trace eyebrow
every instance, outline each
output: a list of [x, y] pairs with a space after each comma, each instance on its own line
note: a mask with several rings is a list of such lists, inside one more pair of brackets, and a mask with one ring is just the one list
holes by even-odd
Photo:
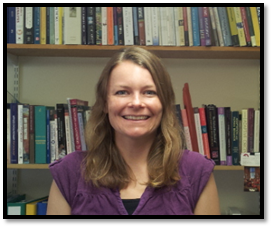
[[[121, 85], [117, 85], [114, 87], [121, 87], [119, 88], [129, 89], [130, 87], [131, 86]], [[152, 88], [156, 88], [156, 86], [154, 85], [146, 85], [142, 88], [147, 89]]]

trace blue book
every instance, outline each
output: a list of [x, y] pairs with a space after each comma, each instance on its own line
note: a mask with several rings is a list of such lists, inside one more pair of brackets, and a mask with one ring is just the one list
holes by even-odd
[[232, 160], [232, 165], [240, 165], [240, 160], [239, 143], [239, 112], [237, 111], [232, 111], [231, 116], [231, 142]]
[[15, 23], [15, 7], [8, 7], [8, 18], [9, 16], [8, 21], [9, 25], [8, 26], [9, 31], [8, 32], [8, 36], [9, 38], [8, 43], [16, 43], [16, 38], [15, 33], [16, 35], [15, 30], [16, 32], [15, 28], [16, 30]]
[[37, 205], [37, 215], [46, 215], [47, 209], [47, 202], [49, 201], [45, 200], [44, 201], [38, 202]]
[[40, 7], [34, 7], [34, 44], [40, 44]]
[[205, 33], [205, 23], [203, 15], [203, 7], [198, 7], [199, 21], [199, 26], [200, 36], [200, 40], [201, 46], [206, 46]]
[[10, 162], [13, 164], [18, 164], [18, 104], [16, 103], [10, 103], [10, 122], [11, 136], [10, 143], [11, 141], [10, 150]]
[[40, 164], [46, 164], [46, 107], [44, 106], [35, 106], [35, 125], [34, 123], [35, 129], [35, 163]]
[[200, 46], [200, 38], [199, 21], [199, 16], [198, 7], [191, 7], [192, 17], [192, 23], [193, 39], [193, 46]]
[[219, 17], [221, 29], [223, 37], [224, 42], [224, 46], [231, 46], [233, 45], [232, 42], [230, 29], [226, 7], [217, 7], [217, 9]]

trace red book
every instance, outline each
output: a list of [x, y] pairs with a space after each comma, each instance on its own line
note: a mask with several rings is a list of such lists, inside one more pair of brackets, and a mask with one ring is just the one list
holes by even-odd
[[251, 39], [250, 35], [248, 22], [247, 19], [246, 11], [245, 7], [240, 7], [241, 14], [243, 23], [244, 33], [245, 31], [245, 36], [247, 44], [247, 46], [251, 46]]
[[200, 122], [201, 123], [202, 137], [203, 141], [204, 153], [207, 157], [208, 158], [210, 158], [210, 150], [208, 136], [207, 125], [206, 121], [205, 108], [199, 108]]
[[138, 24], [139, 34], [140, 45], [145, 45], [145, 28], [144, 13], [144, 7], [137, 7], [138, 20]]
[[188, 118], [188, 122], [190, 133], [191, 138], [192, 146], [193, 151], [198, 152], [199, 152], [198, 145], [196, 130], [195, 126], [194, 113], [192, 105], [190, 93], [189, 88], [188, 82], [184, 84], [183, 93], [183, 97], [184, 107], [186, 110]]
[[188, 20], [187, 11], [187, 7], [182, 7], [183, 12], [184, 28], [185, 42], [185, 46], [189, 46], [189, 41], [188, 26]]

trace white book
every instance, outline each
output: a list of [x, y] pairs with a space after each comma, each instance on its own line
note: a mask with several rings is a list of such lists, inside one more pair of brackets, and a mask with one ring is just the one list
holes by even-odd
[[159, 7], [160, 9], [160, 29], [161, 27], [160, 31], [161, 43], [162, 46], [166, 46], [168, 45], [167, 38], [167, 7]]
[[260, 110], [255, 110], [254, 117], [254, 152], [260, 152], [259, 148], [260, 134]]
[[160, 8], [162, 7], [155, 7], [157, 8], [158, 22], [158, 26], [159, 40], [159, 46], [162, 46], [162, 37], [161, 22], [161, 9]]
[[[122, 7], [123, 21], [124, 40], [124, 45], [134, 45], [134, 41], [133, 26], [133, 18], [132, 7]], [[145, 26], [146, 28], [146, 23]]]
[[184, 25], [183, 12], [183, 8], [181, 7], [174, 7], [174, 20], [175, 28], [176, 42], [176, 46], [185, 46], [185, 42]]
[[54, 7], [54, 22], [55, 26], [54, 24], [55, 32], [55, 44], [59, 44], [60, 40], [59, 27], [59, 20], [61, 20], [61, 19], [59, 15], [59, 7]]
[[18, 104], [18, 164], [23, 164], [23, 106], [22, 104]]
[[[198, 112], [194, 112], [194, 117], [196, 130], [198, 145], [199, 153], [203, 155], [204, 155], [203, 141], [202, 136], [201, 126], [200, 119], [199, 110]], [[198, 108], [197, 109], [198, 111]]]
[[15, 7], [16, 13], [15, 11], [16, 21], [16, 25], [15, 23], [16, 31], [16, 44], [23, 44], [24, 42], [24, 7]]
[[71, 146], [71, 150], [74, 151], [75, 151], [74, 135], [73, 127], [72, 118], [72, 114], [70, 100], [72, 98], [67, 98], [67, 102], [68, 106], [69, 115], [70, 131]]
[[102, 45], [108, 45], [108, 41], [107, 34], [108, 34], [107, 27], [107, 7], [101, 7], [101, 20], [102, 36]]
[[144, 12], [145, 28], [145, 38], [146, 46], [153, 45], [152, 28], [152, 13], [151, 8], [153, 7], [144, 7]]
[[188, 123], [188, 119], [186, 111], [186, 109], [182, 109], [181, 112], [183, 124], [184, 134], [185, 134], [186, 146], [188, 150], [192, 151], [192, 146], [190, 134]]
[[220, 46], [224, 46], [224, 42], [221, 28], [220, 21], [218, 13], [217, 7], [212, 7], [213, 9], [213, 13], [215, 21], [216, 28], [218, 37], [219, 43]]
[[84, 152], [86, 150], [86, 146], [84, 134], [84, 130], [83, 119], [82, 113], [78, 113], [78, 117], [79, 129], [80, 133], [81, 147]]
[[193, 35], [192, 22], [191, 11], [191, 7], [187, 7], [187, 14], [188, 28], [189, 42], [189, 46], [193, 46]]
[[64, 7], [64, 44], [81, 44], [81, 7]]
[[67, 154], [74, 152], [72, 150], [71, 134], [71, 129], [69, 116], [69, 112], [65, 112], [65, 128], [66, 138], [66, 142]]
[[227, 155], [226, 150], [226, 138], [225, 123], [225, 119], [224, 108], [218, 108], [218, 123], [219, 137], [219, 141], [220, 159], [220, 164], [222, 165], [226, 165], [226, 160]]
[[158, 12], [158, 7], [151, 7], [152, 21], [152, 42], [154, 46], [158, 46], [159, 44], [159, 29]]
[[57, 125], [58, 127], [58, 123], [57, 112], [55, 108], [54, 114], [55, 130], [55, 159], [57, 160], [59, 159], [59, 155], [58, 140], [58, 129]]
[[166, 18], [167, 20], [167, 45], [171, 46], [175, 46], [175, 36], [174, 19], [174, 11], [173, 7], [165, 7], [168, 9], [166, 10], [167, 14]]

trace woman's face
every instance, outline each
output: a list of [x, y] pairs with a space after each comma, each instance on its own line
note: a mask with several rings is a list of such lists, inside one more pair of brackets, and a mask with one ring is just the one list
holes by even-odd
[[112, 71], [108, 85], [107, 109], [110, 123], [114, 129], [116, 137], [124, 138], [128, 137], [133, 138], [155, 136], [156, 131], [160, 124], [162, 116], [162, 105], [157, 94], [157, 90], [151, 75], [148, 70], [137, 65], [129, 61], [124, 61], [116, 66]]

